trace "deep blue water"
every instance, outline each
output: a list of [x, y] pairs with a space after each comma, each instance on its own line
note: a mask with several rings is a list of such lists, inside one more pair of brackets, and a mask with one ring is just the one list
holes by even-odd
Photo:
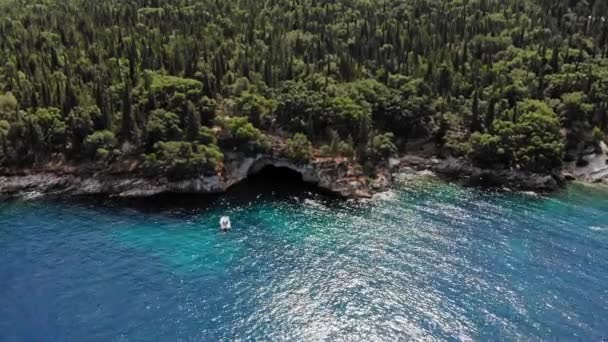
[[[49, 200], [0, 203], [0, 341], [101, 341], [332, 340], [382, 341], [404, 339], [445, 340], [600, 340], [608, 338], [608, 193], [575, 184], [560, 194], [539, 198], [524, 194], [491, 193], [432, 181], [410, 182], [368, 204], [353, 204], [310, 194], [306, 198], [266, 191], [260, 196], [256, 187], [217, 198], [161, 198], [148, 202], [132, 204], [92, 200], [67, 201]], [[226, 234], [218, 231], [219, 216], [230, 214], [234, 230]]]

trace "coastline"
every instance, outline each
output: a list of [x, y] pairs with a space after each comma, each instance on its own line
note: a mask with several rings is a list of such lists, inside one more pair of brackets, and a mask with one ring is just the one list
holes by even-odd
[[442, 159], [416, 155], [407, 155], [390, 159], [388, 167], [377, 167], [373, 176], [365, 175], [359, 164], [346, 158], [319, 158], [306, 163], [296, 163], [287, 159], [270, 155], [247, 156], [235, 153], [228, 155], [222, 174], [210, 176], [202, 175], [190, 179], [172, 180], [165, 177], [149, 178], [136, 171], [126, 169], [96, 171], [82, 167], [51, 167], [34, 170], [4, 170], [0, 175], [0, 200], [15, 198], [31, 198], [43, 196], [57, 196], [62, 197], [95, 195], [126, 198], [143, 198], [163, 194], [221, 194], [236, 184], [246, 181], [249, 176], [257, 173], [268, 166], [287, 169], [300, 173], [303, 182], [316, 186], [319, 190], [347, 199], [368, 199], [392, 187], [395, 177], [399, 174], [430, 172], [447, 181], [469, 186], [549, 193], [559, 190], [569, 181], [576, 180], [592, 184], [580, 176], [574, 177], [566, 170], [554, 172], [550, 174], [536, 174], [515, 170], [493, 169], [484, 169], [474, 166], [464, 159], [452, 158]]
[[166, 177], [149, 178], [132, 167], [121, 166], [99, 170], [76, 166], [60, 167], [52, 166], [36, 169], [3, 170], [0, 174], [0, 199], [48, 196], [73, 196], [96, 195], [127, 198], [141, 198], [170, 193], [181, 194], [218, 194], [223, 193], [238, 183], [246, 181], [249, 176], [259, 173], [266, 167], [282, 168], [297, 172], [301, 177], [303, 182], [317, 186], [319, 190], [344, 198], [371, 198], [373, 194], [387, 189], [391, 184], [390, 173], [379, 169], [373, 179], [365, 175], [360, 165], [347, 158], [316, 158], [306, 163], [298, 163], [279, 156], [264, 154], [249, 156], [239, 153], [227, 154], [222, 172], [215, 175], [200, 175], [189, 179], [172, 180]]
[[453, 158], [439, 159], [434, 157], [430, 158], [424, 158], [409, 155], [399, 159], [394, 163], [398, 165], [397, 170], [408, 172], [412, 170], [418, 172], [431, 171], [444, 180], [458, 183], [465, 186], [506, 189], [522, 191], [530, 191], [542, 193], [548, 193], [556, 191], [562, 188], [568, 180], [561, 172], [557, 170], [551, 173], [545, 174], [526, 172], [518, 170], [481, 168], [473, 165], [467, 160], [459, 158]]

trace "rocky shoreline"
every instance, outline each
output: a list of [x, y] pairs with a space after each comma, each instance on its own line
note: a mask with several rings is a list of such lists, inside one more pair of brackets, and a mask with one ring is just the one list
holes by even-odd
[[471, 186], [526, 191], [542, 192], [544, 193], [556, 191], [563, 187], [568, 180], [566, 176], [557, 171], [550, 174], [537, 174], [518, 170], [496, 169], [485, 169], [477, 167], [463, 159], [455, 158], [440, 159], [436, 158], [423, 158], [416, 156], [408, 156], [392, 161], [393, 165], [396, 165], [395, 169], [399, 172], [424, 171], [431, 171], [438, 176], [449, 181], [457, 182], [465, 186]]
[[[565, 169], [571, 177], [588, 183], [608, 185], [608, 146], [602, 141], [599, 146], [599, 153], [593, 153], [583, 156], [578, 162], [570, 162], [565, 165]], [[580, 164], [582, 160], [582, 165]]]
[[608, 184], [608, 147], [602, 144], [602, 153], [585, 157], [588, 164], [582, 167], [567, 163], [563, 169], [549, 174], [537, 174], [516, 170], [494, 169], [484, 169], [474, 166], [465, 159], [453, 158], [442, 159], [427, 155], [408, 155], [390, 159], [388, 165], [376, 168], [374, 178], [366, 175], [359, 163], [347, 158], [316, 158], [306, 163], [298, 163], [276, 154], [261, 154], [253, 157], [238, 153], [226, 153], [223, 170], [220, 174], [210, 176], [204, 175], [194, 178], [179, 180], [171, 180], [165, 177], [150, 178], [137, 171], [137, 167], [126, 163], [114, 165], [100, 169], [90, 165], [60, 166], [49, 164], [42, 168], [29, 170], [0, 170], [0, 199], [46, 196], [70, 196], [99, 195], [128, 198], [147, 197], [166, 193], [187, 194], [217, 194], [222, 193], [268, 166], [290, 169], [300, 174], [304, 182], [315, 185], [322, 191], [346, 198], [371, 198], [374, 194], [388, 190], [393, 182], [394, 175], [430, 171], [439, 177], [465, 185], [538, 192], [553, 192], [564, 186], [567, 181], [578, 180], [590, 183]]
[[346, 158], [316, 159], [310, 163], [298, 164], [283, 158], [277, 158], [267, 155], [248, 157], [238, 154], [232, 154], [227, 156], [224, 175], [209, 176], [173, 181], [166, 178], [147, 178], [134, 172], [83, 172], [74, 167], [71, 171], [43, 170], [22, 171], [10, 173], [5, 171], [0, 177], [0, 199], [46, 196], [68, 196], [101, 195], [127, 198], [148, 197], [165, 193], [188, 194], [216, 194], [225, 192], [232, 186], [247, 179], [249, 175], [255, 174], [267, 166], [281, 167], [295, 171], [302, 175], [303, 181], [317, 186], [320, 190], [347, 198], [370, 198], [376, 193], [387, 190], [392, 184], [393, 174], [430, 171], [442, 178], [469, 186], [478, 186], [542, 192], [552, 192], [563, 186], [567, 179], [561, 174], [542, 175], [523, 172], [515, 170], [498, 170], [480, 169], [461, 159], [451, 158], [446, 159], [430, 158], [410, 155], [391, 160], [389, 169], [379, 169], [374, 179], [365, 176], [359, 166]]
[[125, 161], [102, 167], [88, 164], [70, 165], [63, 163], [51, 163], [36, 169], [0, 169], [0, 200], [12, 198], [27, 198], [43, 196], [77, 196], [96, 195], [127, 198], [140, 198], [169, 193], [180, 194], [217, 194], [222, 193], [268, 166], [292, 170], [301, 175], [302, 181], [314, 185], [321, 191], [346, 198], [361, 199], [371, 198], [375, 194], [388, 190], [392, 186], [395, 175], [425, 172], [429, 171], [443, 179], [469, 186], [547, 193], [559, 190], [569, 181], [578, 180], [589, 183], [608, 185], [608, 147], [602, 143], [601, 152], [583, 157], [586, 165], [582, 166], [572, 163], [565, 164], [563, 170], [557, 170], [549, 174], [538, 174], [510, 169], [485, 169], [474, 166], [468, 160], [461, 158], [438, 158], [429, 153], [416, 155], [412, 154], [390, 159], [387, 165], [376, 167], [373, 177], [366, 174], [360, 164], [350, 158], [313, 158], [310, 162], [300, 163], [287, 159], [279, 153], [272, 153], [249, 156], [235, 152], [225, 154], [222, 171], [215, 175], [201, 175], [195, 178], [172, 180], [165, 177], [147, 177], [140, 171], [135, 161]]
[[78, 168], [46, 168], [35, 170], [4, 171], [0, 176], [0, 199], [46, 195], [51, 196], [70, 196], [99, 195], [129, 198], [134, 197], [148, 197], [165, 193], [190, 194], [216, 194], [225, 192], [232, 186], [245, 180], [250, 176], [257, 173], [267, 166], [271, 166], [293, 170], [301, 175], [303, 181], [315, 185], [321, 190], [346, 198], [369, 198], [375, 193], [387, 190], [391, 183], [390, 174], [380, 171], [375, 179], [366, 178], [360, 166], [345, 158], [319, 158], [307, 163], [296, 163], [284, 158], [265, 155], [250, 157], [235, 153], [226, 155], [223, 174], [186, 179], [176, 181], [165, 178], [148, 178], [136, 172], [106, 170], [97, 172], [83, 171]]

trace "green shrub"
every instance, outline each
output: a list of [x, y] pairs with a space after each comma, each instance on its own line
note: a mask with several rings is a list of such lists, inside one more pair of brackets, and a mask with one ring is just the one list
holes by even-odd
[[118, 142], [113, 132], [106, 130], [97, 131], [86, 137], [83, 146], [87, 157], [92, 158], [96, 158], [99, 160], [103, 160], [109, 153], [109, 151], [113, 150], [117, 146]]
[[352, 139], [348, 139], [348, 141], [341, 140], [337, 132], [332, 130], [329, 135], [330, 135], [330, 141], [328, 144], [321, 146], [320, 152], [322, 156], [329, 157], [343, 156], [344, 157], [354, 157], [354, 149]]
[[183, 132], [179, 125], [180, 125], [180, 118], [175, 114], [162, 109], [159, 109], [152, 112], [148, 121], [146, 128], [148, 146], [151, 147], [156, 143], [162, 141], [172, 141], [181, 140], [183, 136]]
[[483, 133], [475, 132], [469, 139], [470, 147], [469, 155], [474, 163], [481, 166], [491, 166], [505, 162], [505, 150], [501, 143], [501, 139], [499, 136]]
[[96, 150], [95, 158], [98, 160], [103, 160], [107, 159], [110, 154], [110, 153], [107, 149], [101, 148], [100, 148]]
[[37, 154], [43, 157], [48, 157], [49, 152], [60, 152], [66, 148], [67, 126], [64, 121], [60, 110], [56, 108], [38, 108], [37, 110], [26, 114], [25, 118], [26, 126], [28, 130], [29, 142]]
[[226, 144], [232, 147], [234, 147], [241, 151], [253, 153], [270, 151], [271, 145], [269, 138], [258, 129], [251, 124], [246, 117], [234, 117], [232, 118], [225, 118], [223, 124], [228, 134], [228, 136], [224, 138]]
[[152, 72], [148, 72], [151, 79], [151, 89], [153, 92], [164, 93], [172, 93], [176, 92], [183, 93], [187, 93], [191, 90], [197, 90], [202, 89], [202, 83], [196, 80], [169, 75], [164, 75]]
[[379, 134], [373, 137], [370, 141], [367, 148], [367, 154], [369, 158], [376, 161], [380, 161], [388, 159], [389, 157], [397, 152], [397, 148], [393, 142], [395, 136], [391, 133], [386, 133], [382, 134]]
[[598, 127], [594, 127], [591, 134], [593, 143], [599, 143], [605, 139], [605, 136], [602, 130]]
[[313, 148], [312, 144], [304, 134], [300, 133], [296, 133], [292, 138], [287, 140], [286, 156], [290, 159], [299, 162], [307, 162], [312, 158], [313, 154]]
[[521, 116], [515, 127], [516, 132], [514, 146], [514, 159], [520, 168], [530, 171], [537, 172], [545, 172], [561, 166], [564, 153], [564, 146], [560, 132], [559, 120], [556, 115], [548, 115], [537, 112], [530, 112]]
[[236, 100], [236, 108], [239, 115], [247, 116], [252, 124], [257, 127], [264, 127], [268, 126], [271, 120], [271, 115], [275, 107], [274, 101], [270, 100], [259, 94], [248, 92], [250, 91], [244, 91]]
[[535, 172], [546, 172], [561, 166], [564, 153], [564, 146], [561, 135], [558, 117], [550, 108], [540, 101], [532, 100], [525, 100], [521, 107], [524, 112], [515, 123], [502, 120], [496, 120], [493, 125], [490, 134], [473, 134], [470, 139], [472, 149], [470, 156], [473, 162], [481, 166], [486, 166], [496, 163], [501, 163], [508, 167], [516, 167], [520, 169]]
[[199, 130], [197, 139], [196, 139], [200, 144], [207, 145], [216, 145], [217, 143], [217, 139], [215, 135], [215, 134], [211, 128], [204, 126], [202, 126]]
[[167, 142], [159, 142], [154, 145], [154, 152], [145, 156], [143, 167], [147, 174], [156, 176], [163, 175], [173, 180], [175, 180], [203, 175], [212, 175], [216, 174], [216, 170], [220, 165], [223, 159], [223, 155], [216, 145], [202, 145], [190, 142], [176, 141], [171, 141]]

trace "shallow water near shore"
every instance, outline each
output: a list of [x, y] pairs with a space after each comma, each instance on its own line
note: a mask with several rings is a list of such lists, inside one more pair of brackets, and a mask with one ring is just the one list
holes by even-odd
[[[576, 185], [552, 196], [540, 197], [519, 193], [494, 193], [428, 180], [409, 181], [363, 205], [318, 195], [308, 189], [267, 181], [263, 183], [244, 184], [221, 197], [168, 196], [137, 202], [116, 202], [104, 200], [44, 200], [0, 203], [0, 341], [43, 341], [253, 340], [347, 340], [378, 341], [402, 339], [449, 340], [543, 340], [558, 337], [569, 340], [600, 340], [608, 336], [608, 192]], [[218, 221], [222, 215], [230, 215], [234, 229], [228, 233], [219, 232]]]

